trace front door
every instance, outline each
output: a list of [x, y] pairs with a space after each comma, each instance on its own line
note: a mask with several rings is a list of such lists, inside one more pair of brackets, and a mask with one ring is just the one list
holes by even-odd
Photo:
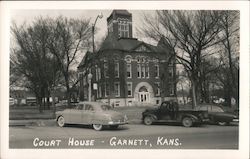
[[149, 93], [147, 92], [139, 92], [139, 102], [144, 103], [148, 103], [149, 101]]
[[138, 96], [139, 94], [138, 100], [139, 98], [139, 102], [144, 103], [149, 103], [150, 99], [149, 101], [149, 93], [146, 87], [144, 86], [139, 89], [139, 93]]

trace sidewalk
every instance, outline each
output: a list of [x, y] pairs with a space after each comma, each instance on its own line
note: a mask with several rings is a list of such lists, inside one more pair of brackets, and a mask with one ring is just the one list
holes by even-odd
[[45, 126], [56, 126], [56, 121], [53, 119], [40, 119], [38, 120], [34, 119], [31, 119], [27, 120], [9, 120], [9, 126], [42, 126], [40, 127]]

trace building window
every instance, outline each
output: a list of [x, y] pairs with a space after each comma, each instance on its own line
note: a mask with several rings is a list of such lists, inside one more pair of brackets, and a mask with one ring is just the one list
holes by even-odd
[[141, 78], [145, 78], [145, 74], [146, 70], [145, 69], [145, 65], [141, 65]]
[[114, 85], [115, 96], [118, 97], [120, 96], [120, 83], [119, 82], [115, 82]]
[[159, 78], [159, 65], [157, 64], [155, 64], [155, 78]]
[[127, 93], [128, 97], [131, 97], [132, 95], [132, 82], [127, 82]]
[[127, 64], [127, 78], [132, 78], [132, 71], [131, 64]]
[[168, 70], [169, 74], [169, 77], [173, 77], [173, 68], [169, 68]]
[[141, 65], [139, 64], [137, 64], [137, 77], [140, 78], [141, 78]]
[[156, 96], [160, 96], [160, 83], [159, 82], [155, 82], [156, 92]]
[[115, 77], [118, 78], [119, 78], [119, 62], [117, 61], [115, 61]]
[[104, 89], [105, 93], [105, 97], [108, 97], [110, 94], [110, 88], [108, 83], [105, 83]]
[[131, 63], [132, 61], [132, 57], [129, 55], [128, 54], [125, 58], [126, 63]]
[[103, 97], [102, 96], [102, 92], [101, 85], [99, 83], [98, 95], [99, 93], [99, 98]]
[[128, 21], [122, 20], [118, 22], [118, 31], [119, 37], [129, 37], [129, 26]]
[[158, 100], [156, 100], [156, 104], [159, 104], [161, 102]]
[[108, 64], [106, 60], [104, 62], [104, 77], [107, 78], [108, 78]]
[[174, 66], [174, 60], [172, 58], [169, 62], [169, 66], [172, 67], [170, 66]]
[[170, 95], [174, 95], [174, 84], [173, 83], [169, 83], [169, 93]]
[[113, 32], [113, 23], [111, 21], [108, 25], [108, 30], [109, 34], [111, 32]]
[[145, 74], [146, 78], [149, 78], [149, 65], [147, 63], [146, 68]]

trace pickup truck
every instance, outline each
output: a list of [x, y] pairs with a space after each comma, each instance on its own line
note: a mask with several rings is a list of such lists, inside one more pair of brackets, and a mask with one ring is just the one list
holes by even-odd
[[168, 101], [164, 101], [159, 107], [150, 109], [146, 109], [143, 113], [142, 111], [142, 120], [145, 125], [150, 125], [154, 123], [160, 122], [167, 123], [183, 123], [181, 124], [185, 127], [190, 127], [194, 125], [195, 124], [202, 124], [209, 121], [208, 114], [208, 112], [207, 111], [187, 110], [179, 110], [178, 105], [177, 103]]

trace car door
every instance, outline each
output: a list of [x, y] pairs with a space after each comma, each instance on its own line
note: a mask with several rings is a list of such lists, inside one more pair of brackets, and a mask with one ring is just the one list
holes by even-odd
[[159, 119], [162, 120], [171, 120], [171, 118], [170, 114], [171, 112], [170, 113], [168, 106], [170, 105], [162, 105], [159, 110]]
[[82, 112], [82, 124], [89, 124], [87, 125], [92, 124], [93, 118], [95, 111], [93, 105], [86, 103], [88, 104], [84, 104], [84, 108]]
[[70, 121], [70, 123], [77, 124], [81, 124], [82, 117], [82, 113], [84, 105], [82, 104], [77, 104], [75, 108], [70, 110], [72, 111], [71, 112], [69, 117]]

